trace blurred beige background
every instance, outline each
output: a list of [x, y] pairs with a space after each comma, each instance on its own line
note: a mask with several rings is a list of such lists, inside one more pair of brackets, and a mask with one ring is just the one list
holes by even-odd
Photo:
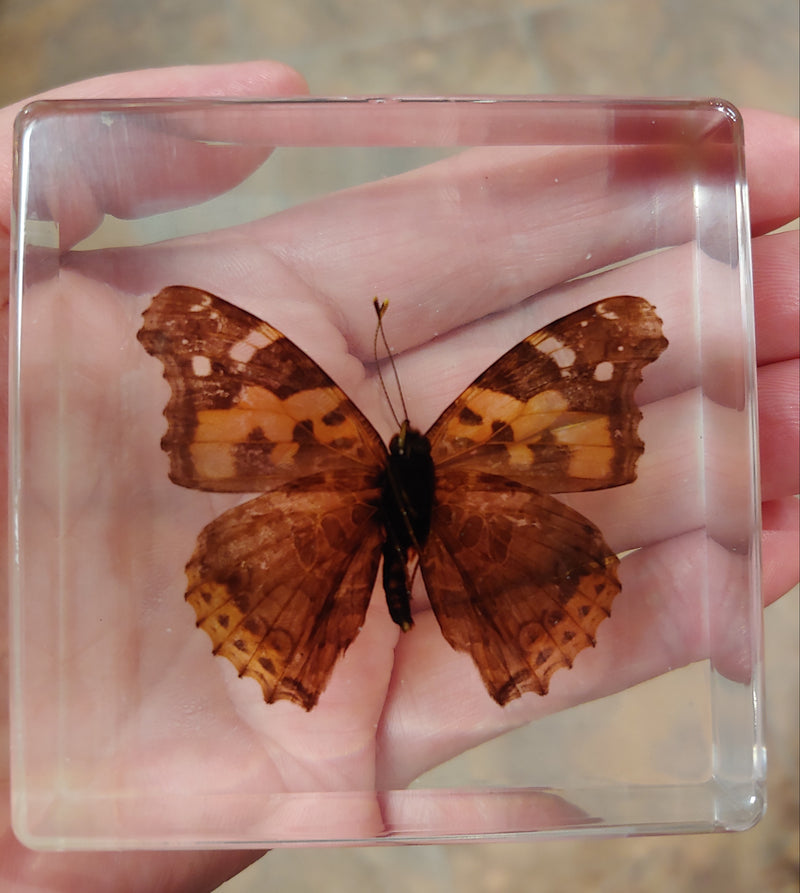
[[[267, 57], [277, 58], [299, 68], [316, 94], [406, 93], [580, 93], [721, 96], [740, 106], [753, 105], [793, 115], [798, 114], [798, 2], [792, 0], [411, 0], [387, 5], [363, 0], [0, 0], [0, 103], [4, 104], [70, 81], [122, 69]], [[584, 891], [743, 893], [797, 891], [800, 836], [798, 821], [798, 596], [797, 590], [766, 613], [769, 808], [766, 819], [754, 830], [738, 835], [364, 849], [286, 850], [273, 852], [221, 888], [222, 893], [337, 891], [536, 893]]]

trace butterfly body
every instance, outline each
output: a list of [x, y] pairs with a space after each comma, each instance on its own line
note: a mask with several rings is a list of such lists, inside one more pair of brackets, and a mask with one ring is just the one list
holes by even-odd
[[391, 618], [406, 632], [413, 626], [410, 607], [411, 581], [408, 558], [417, 556], [426, 543], [429, 534], [435, 487], [435, 472], [428, 438], [408, 424], [407, 419], [391, 440], [385, 472], [382, 476], [381, 517], [385, 539], [383, 549], [383, 586]]
[[632, 398], [643, 369], [668, 345], [653, 307], [641, 298], [620, 296], [582, 308], [524, 339], [480, 375], [423, 434], [404, 421], [387, 448], [369, 421], [315, 362], [278, 331], [246, 311], [199, 289], [173, 285], [154, 296], [138, 336], [147, 351], [161, 360], [172, 394], [165, 411], [169, 427], [161, 445], [170, 458], [170, 478], [181, 486], [217, 492], [261, 493], [217, 517], [202, 530], [187, 568], [187, 599], [217, 653], [260, 683], [267, 703], [286, 698], [309, 710], [315, 706], [339, 659], [360, 630], [382, 559], [384, 592], [392, 619], [404, 630], [412, 628], [411, 583], [417, 565], [445, 640], [472, 658], [490, 695], [502, 705], [528, 691], [546, 694], [552, 674], [595, 643], [595, 633], [620, 589], [617, 558], [595, 525], [550, 494], [619, 486], [634, 480], [643, 445], [636, 431], [641, 414]]

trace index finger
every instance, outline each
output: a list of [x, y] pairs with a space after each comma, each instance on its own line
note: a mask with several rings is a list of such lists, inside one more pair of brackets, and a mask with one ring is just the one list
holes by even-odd
[[[96, 78], [52, 90], [33, 98], [38, 101], [150, 97], [248, 97], [304, 94], [307, 88], [301, 76], [281, 63], [264, 61], [210, 66], [191, 66], [129, 72]], [[89, 203], [83, 198], [70, 202], [70, 213], [59, 214], [62, 245], [69, 246], [90, 233], [107, 212], [123, 217], [136, 215], [137, 186], [143, 179], [163, 176], [164, 172], [157, 155], [140, 152], [141, 147], [133, 144], [134, 151], [128, 151], [125, 136], [109, 139], [109, 128], [88, 127], [83, 145], [67, 147], [75, 154], [71, 162], [78, 180], [73, 183], [60, 164], [52, 164], [53, 171], [63, 185], [75, 188], [92, 183], [95, 200]], [[256, 152], [252, 148], [232, 154], [229, 166], [177, 163], [171, 169], [172, 191], [164, 189], [165, 198], [172, 203], [208, 197], [230, 188], [246, 176], [263, 158], [263, 149]], [[0, 110], [0, 236], [10, 233], [14, 120], [30, 101], [26, 100]], [[63, 153], [65, 146], [53, 148]]]

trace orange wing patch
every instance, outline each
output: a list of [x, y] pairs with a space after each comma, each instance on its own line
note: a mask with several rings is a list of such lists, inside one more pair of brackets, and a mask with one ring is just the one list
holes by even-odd
[[529, 336], [488, 368], [438, 419], [428, 433], [439, 472], [465, 467], [491, 470], [551, 494], [618, 486], [635, 480], [635, 465], [644, 448], [636, 430], [641, 416], [633, 397], [644, 366], [657, 358], [667, 345], [658, 316], [647, 300], [623, 295], [590, 305]]
[[403, 422], [388, 451], [371, 424], [321, 368], [277, 330], [226, 301], [193, 288], [174, 286], [159, 292], [145, 313], [139, 341], [162, 362], [172, 394], [164, 412], [169, 426], [161, 444], [169, 456], [171, 480], [182, 486], [213, 491], [262, 493], [207, 524], [187, 566], [187, 598], [215, 651], [260, 684], [267, 703], [286, 698], [309, 710], [315, 706], [338, 660], [360, 630], [382, 555], [389, 613], [404, 630], [411, 628], [410, 583], [417, 560], [443, 635], [454, 649], [470, 654], [490, 695], [502, 706], [525, 692], [546, 693], [555, 670], [571, 666], [580, 651], [591, 646], [620, 589], [617, 558], [593, 524], [549, 494], [620, 486], [635, 479], [637, 461], [644, 447], [636, 431], [641, 414], [632, 398], [644, 368], [667, 347], [655, 309], [642, 298], [619, 296], [588, 306], [531, 335], [493, 364], [447, 408], [425, 436]]
[[173, 394], [164, 411], [169, 425], [161, 446], [170, 456], [170, 479], [183, 487], [224, 492], [256, 492], [277, 487], [290, 480], [319, 472], [351, 474], [354, 470], [374, 469], [384, 463], [386, 449], [372, 426], [322, 369], [282, 334], [254, 316], [210, 294], [191, 288], [173, 285], [157, 295], [146, 312], [138, 338], [148, 352], [161, 360]]

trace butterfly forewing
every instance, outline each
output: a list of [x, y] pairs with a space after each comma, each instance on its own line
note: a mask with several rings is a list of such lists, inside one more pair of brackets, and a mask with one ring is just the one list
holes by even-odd
[[386, 448], [368, 421], [324, 371], [286, 337], [256, 317], [211, 294], [190, 287], [172, 286], [159, 292], [144, 315], [144, 325], [137, 336], [147, 351], [161, 360], [173, 393], [165, 410], [169, 428], [161, 443], [170, 458], [170, 478], [176, 483], [189, 488], [226, 492], [255, 492], [273, 488], [291, 480], [323, 472], [327, 477], [347, 476], [358, 470], [376, 473], [385, 463]]
[[635, 480], [635, 464], [644, 447], [636, 432], [641, 415], [632, 397], [644, 366], [657, 358], [667, 344], [661, 333], [661, 323], [650, 303], [638, 297], [620, 296], [597, 302], [565, 317], [526, 338], [487, 369], [448, 407], [428, 432], [439, 478], [458, 468], [477, 468], [499, 474], [546, 492], [557, 493], [597, 489], [621, 485]]

